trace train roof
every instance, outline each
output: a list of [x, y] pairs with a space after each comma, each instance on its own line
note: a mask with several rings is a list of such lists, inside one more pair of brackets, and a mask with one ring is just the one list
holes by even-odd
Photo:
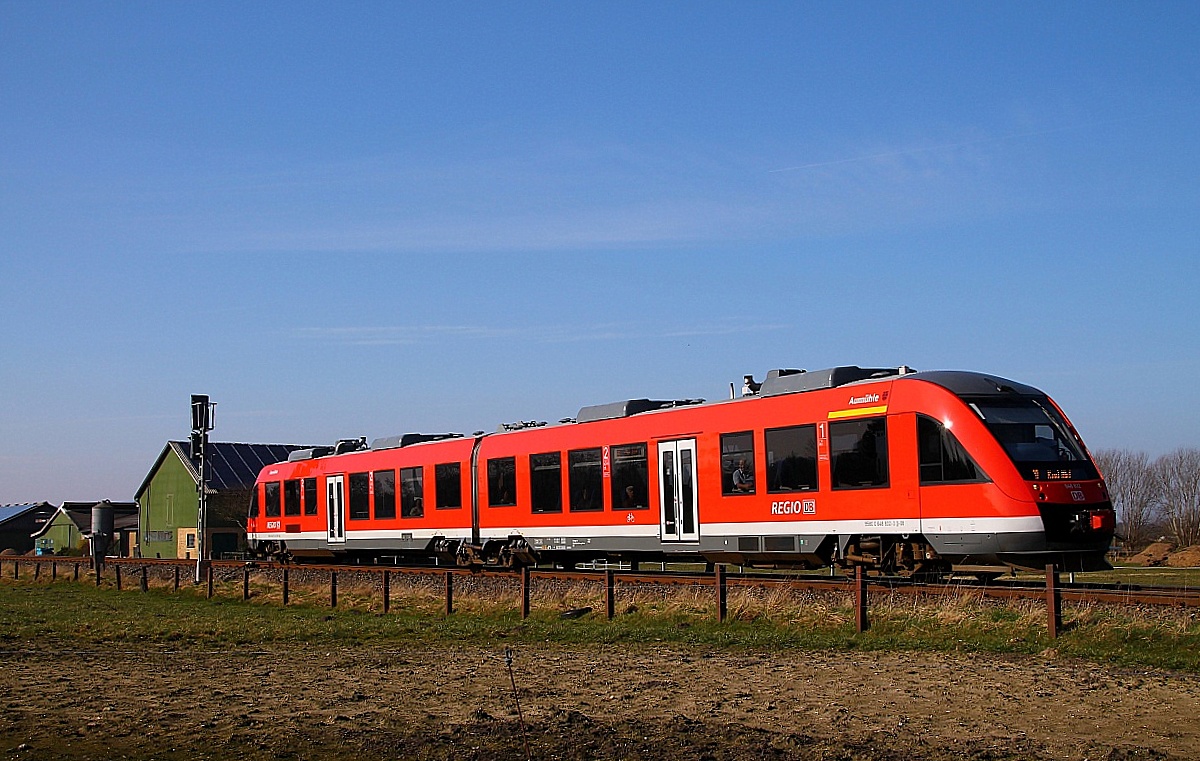
[[[1036, 388], [997, 376], [968, 371], [916, 371], [904, 365], [892, 368], [864, 368], [856, 366], [841, 366], [811, 371], [800, 369], [771, 369], [762, 384], [754, 384], [755, 391], [741, 398], [722, 400], [713, 403], [739, 402], [749, 398], [768, 397], [810, 392], [869, 382], [900, 379], [922, 380], [942, 387], [958, 395], [979, 396], [1016, 394], [1023, 395], [1043, 395]], [[625, 418], [637, 415], [705, 404], [705, 399], [658, 400], [646, 398], [637, 398], [581, 407], [575, 418], [562, 419], [559, 424], [577, 424]], [[462, 438], [463, 434], [454, 433], [440, 434], [407, 433], [374, 439], [368, 448], [365, 438], [339, 441], [336, 446], [316, 447], [292, 451], [288, 460], [295, 461], [362, 451], [374, 451], [407, 447], [422, 443]], [[500, 425], [495, 432], [503, 433], [547, 426], [545, 422], [527, 421]]]
[[757, 392], [759, 396], [770, 396], [811, 391], [832, 388], [862, 381], [879, 380], [911, 374], [915, 372], [905, 366], [894, 368], [861, 368], [857, 366], [843, 366], [813, 371], [790, 369], [776, 369], [770, 371]]
[[701, 404], [706, 400], [702, 399], [667, 400], [633, 399], [629, 400], [582, 407], [574, 421], [580, 423], [626, 417], [644, 412]]
[[1043, 392], [1034, 387], [993, 375], [969, 371], [926, 371], [913, 374], [907, 377], [926, 381], [943, 387], [957, 395], [970, 396], [1002, 396], [1014, 394], [1022, 395], [1043, 396]]

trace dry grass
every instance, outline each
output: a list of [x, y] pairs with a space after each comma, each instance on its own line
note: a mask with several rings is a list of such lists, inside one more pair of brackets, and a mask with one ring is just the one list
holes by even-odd
[[[981, 592], [964, 586], [949, 594], [929, 595], [872, 592], [868, 613], [874, 636], [933, 647], [981, 639], [992, 643], [989, 647], [1030, 646], [1047, 632], [1047, 611], [1042, 600], [1001, 601], [984, 598]], [[854, 595], [846, 589], [819, 592], [800, 590], [783, 581], [752, 586], [730, 585], [726, 599], [729, 622], [819, 632], [855, 631]], [[1161, 640], [1200, 639], [1200, 612], [1175, 608], [1065, 604], [1062, 616], [1068, 632], [1086, 631], [1127, 648], [1154, 646]], [[690, 583], [617, 583], [613, 610], [618, 619], [676, 622], [716, 620], [717, 598], [711, 578]], [[564, 580], [533, 576], [529, 602], [534, 616], [605, 618], [606, 603], [603, 578]], [[521, 611], [520, 578], [505, 574], [455, 574], [453, 580], [455, 613], [502, 617]], [[390, 569], [389, 611], [439, 619], [445, 615], [445, 573], [416, 573]], [[251, 604], [283, 607], [283, 568], [214, 568], [212, 595], [219, 600], [240, 600], [247, 594]], [[382, 567], [338, 571], [336, 609], [380, 615], [384, 610]], [[289, 606], [333, 609], [332, 585], [328, 568], [288, 567]], [[122, 590], [137, 591], [144, 583], [149, 590], [175, 593], [176, 566], [123, 567]], [[21, 581], [43, 584], [73, 580], [75, 564], [62, 561], [54, 574], [52, 567], [21, 568]], [[207, 596], [208, 583], [193, 584], [194, 569], [178, 568], [179, 595]], [[102, 586], [114, 586], [117, 566], [109, 566], [102, 579]], [[88, 565], [80, 566], [80, 583], [95, 584]]]
[[[937, 628], [1018, 626], [1024, 628], [1045, 627], [1047, 613], [1043, 602], [1034, 600], [997, 601], [986, 598], [978, 591], [963, 587], [950, 595], [872, 594], [869, 614], [873, 621], [891, 621], [897, 625]], [[853, 625], [855, 618], [853, 593], [843, 590], [824, 592], [798, 590], [785, 583], [730, 587], [727, 596], [728, 619], [745, 622], [768, 621], [790, 626], [820, 626], [826, 628]], [[617, 616], [636, 614], [707, 618], [716, 615], [716, 594], [711, 581], [692, 584], [617, 584], [614, 608]], [[1131, 616], [1173, 632], [1184, 633], [1200, 624], [1200, 612], [1177, 608], [1142, 607], [1131, 610], [1113, 606], [1069, 605], [1064, 608], [1064, 619], [1076, 626], [1108, 628], [1124, 625]], [[520, 581], [507, 575], [454, 575], [454, 612], [488, 614], [519, 610], [521, 603]], [[568, 581], [535, 578], [529, 594], [532, 610], [565, 613], [590, 608], [596, 616], [605, 614], [604, 582]], [[445, 579], [442, 574], [390, 572], [390, 610], [426, 615], [442, 615], [445, 607]], [[378, 568], [359, 572], [340, 570], [337, 579], [337, 609], [383, 613], [383, 577]], [[329, 571], [296, 567], [289, 570], [289, 606], [333, 607]], [[252, 569], [249, 582], [249, 600], [254, 603], [274, 605], [283, 604], [283, 578], [280, 569]], [[242, 599], [246, 587], [242, 569], [218, 569], [214, 574], [213, 597]], [[146, 579], [148, 589], [174, 591], [173, 569], [149, 567]], [[207, 583], [194, 584], [191, 573], [182, 573], [178, 584], [182, 594], [207, 595]], [[140, 589], [141, 573], [123, 573], [122, 589]], [[57, 575], [60, 581], [73, 578], [70, 565], [62, 565]], [[82, 582], [95, 583], [86, 567], [81, 572]], [[50, 573], [42, 570], [38, 581], [50, 583]], [[104, 578], [105, 585], [114, 583], [111, 569]]]
[[[237, 643], [292, 636], [306, 640], [317, 632], [339, 632], [352, 638], [408, 636], [422, 638], [525, 637], [576, 643], [657, 642], [776, 648], [834, 648], [1036, 653], [1046, 650], [1097, 660], [1200, 671], [1200, 612], [1179, 608], [1064, 604], [1062, 637], [1049, 639], [1047, 610], [1042, 600], [995, 600], [967, 587], [939, 596], [872, 592], [868, 610], [870, 630], [857, 633], [855, 599], [846, 587], [828, 591], [797, 590], [785, 582], [728, 587], [726, 623], [717, 623], [717, 595], [711, 578], [690, 583], [618, 583], [614, 603], [615, 621], [607, 621], [603, 580], [562, 580], [533, 576], [530, 591], [531, 617], [521, 618], [521, 580], [508, 574], [454, 574], [454, 616], [445, 616], [445, 575], [390, 571], [389, 616], [384, 617], [383, 568], [338, 571], [335, 609], [328, 568], [288, 568], [289, 604], [283, 607], [283, 571], [271, 568], [235, 568], [214, 569], [211, 604], [204, 604], [209, 584], [195, 584], [183, 568], [176, 592], [173, 567], [148, 567], [144, 578], [151, 595], [141, 596], [142, 570], [125, 568], [119, 599], [131, 602], [130, 618], [87, 624], [92, 634], [117, 640], [160, 635], [175, 641], [226, 638]], [[60, 564], [57, 575], [22, 567], [19, 581], [6, 561], [0, 583], [53, 597], [73, 589], [111, 597], [116, 574], [107, 569], [98, 590], [86, 565], [75, 585], [73, 564]], [[80, 623], [47, 613], [56, 605], [29, 599], [33, 614], [14, 612], [9, 623], [43, 633], [80, 632]], [[180, 625], [181, 610], [197, 620], [192, 630]], [[147, 619], [146, 609], [162, 609]], [[248, 588], [249, 604], [241, 604]]]

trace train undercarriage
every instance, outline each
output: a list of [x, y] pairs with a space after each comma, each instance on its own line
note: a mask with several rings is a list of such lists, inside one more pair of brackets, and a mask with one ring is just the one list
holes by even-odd
[[370, 563], [427, 564], [432, 562], [448, 567], [509, 570], [548, 564], [564, 568], [595, 561], [616, 562], [693, 563], [738, 565], [747, 567], [804, 570], [834, 568], [850, 575], [861, 566], [870, 576], [927, 580], [967, 574], [985, 581], [1020, 570], [1041, 571], [1051, 564], [1061, 571], [1092, 571], [1110, 569], [1102, 548], [1041, 548], [1037, 551], [1007, 553], [987, 552], [940, 552], [922, 535], [828, 535], [807, 553], [728, 552], [697, 547], [683, 551], [562, 550], [535, 549], [523, 536], [515, 535], [502, 539], [496, 538], [477, 543], [452, 538], [437, 538], [423, 548], [334, 550], [327, 548], [290, 548], [282, 542], [264, 542], [254, 553], [261, 558], [287, 562], [349, 561]]

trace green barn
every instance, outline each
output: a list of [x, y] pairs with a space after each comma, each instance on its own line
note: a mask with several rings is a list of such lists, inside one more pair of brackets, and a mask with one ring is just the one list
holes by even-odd
[[105, 504], [112, 509], [114, 521], [114, 536], [108, 550], [109, 556], [128, 557], [136, 555], [138, 531], [138, 508], [135, 502], [110, 502], [106, 500], [102, 503], [90, 501], [80, 502], [64, 502], [32, 536], [38, 554], [49, 555], [90, 555], [91, 546], [88, 540], [92, 530], [92, 511], [94, 506]]
[[[141, 557], [196, 559], [197, 547], [199, 460], [191, 457], [189, 441], [168, 441], [135, 495], [141, 518]], [[214, 559], [236, 556], [245, 549], [245, 519], [251, 492], [258, 473], [265, 465], [286, 461], [292, 451], [306, 447], [293, 445], [208, 442], [207, 500], [208, 518], [206, 531], [210, 556]]]

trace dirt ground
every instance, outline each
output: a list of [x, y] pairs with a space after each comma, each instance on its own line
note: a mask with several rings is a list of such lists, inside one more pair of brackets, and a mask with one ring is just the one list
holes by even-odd
[[1193, 568], [1200, 567], [1200, 546], [1190, 546], [1176, 550], [1173, 545], [1167, 542], [1155, 542], [1136, 555], [1129, 558], [1128, 562], [1132, 564], [1147, 567], [1153, 567], [1164, 566], [1178, 568]]
[[464, 759], [855, 759], [1200, 759], [1200, 676], [1107, 668], [1065, 661], [1048, 652], [1035, 659], [919, 654], [791, 653], [781, 656], [714, 651], [534, 648], [522, 647], [513, 653], [511, 681], [502, 643], [496, 647], [383, 652], [365, 649], [249, 653], [25, 650], [0, 653], [0, 757], [15, 759]]

